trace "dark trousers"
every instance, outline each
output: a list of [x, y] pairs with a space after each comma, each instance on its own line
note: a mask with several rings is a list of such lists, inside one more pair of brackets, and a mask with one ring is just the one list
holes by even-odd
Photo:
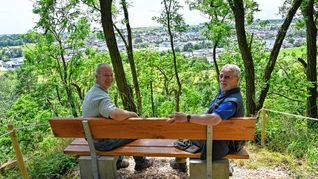
[[[219, 160], [223, 158], [224, 156], [228, 154], [230, 150], [229, 149], [229, 142], [231, 141], [213, 141], [212, 156], [212, 160]], [[197, 146], [201, 149], [201, 158], [202, 160], [206, 160], [206, 141], [204, 140], [191, 140], [192, 144], [196, 145]], [[177, 156], [176, 161], [178, 163], [184, 163], [186, 162], [186, 158], [178, 158]]]
[[[230, 141], [225, 141], [219, 140], [217, 141], [213, 141], [212, 156], [212, 160], [219, 160], [223, 158], [223, 157], [229, 153], [230, 149]], [[206, 141], [204, 140], [191, 140], [191, 142], [201, 148], [201, 159], [206, 160]]]
[[[95, 149], [101, 151], [109, 151], [121, 146], [129, 143], [135, 140], [133, 139], [99, 139], [94, 142]], [[136, 164], [141, 164], [145, 159], [145, 157], [139, 157], [135, 156], [133, 157], [134, 159]], [[122, 162], [124, 158], [123, 156], [119, 156], [118, 161], [117, 159], [117, 164], [121, 163]]]

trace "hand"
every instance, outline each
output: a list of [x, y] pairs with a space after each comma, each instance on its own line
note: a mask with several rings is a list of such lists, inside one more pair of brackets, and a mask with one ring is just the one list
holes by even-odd
[[137, 114], [134, 112], [130, 112], [130, 117], [139, 117], [138, 114]]
[[180, 123], [187, 122], [187, 114], [180, 112], [175, 112], [173, 113], [168, 117], [171, 118], [166, 121], [169, 123]]

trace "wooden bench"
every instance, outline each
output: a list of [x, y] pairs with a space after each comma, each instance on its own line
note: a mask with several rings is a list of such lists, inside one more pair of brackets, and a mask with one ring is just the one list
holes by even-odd
[[[190, 178], [229, 178], [229, 163], [228, 159], [249, 159], [247, 151], [243, 149], [239, 153], [226, 155], [224, 160], [212, 161], [212, 140], [254, 140], [254, 135], [256, 122], [255, 118], [248, 118], [233, 118], [223, 121], [215, 127], [207, 126], [190, 123], [183, 123], [171, 124], [167, 123], [165, 118], [132, 118], [128, 120], [122, 121], [107, 120], [103, 118], [53, 118], [49, 119], [50, 124], [53, 132], [56, 137], [69, 138], [75, 138], [75, 140], [65, 148], [64, 153], [67, 154], [79, 155], [80, 171], [82, 178], [116, 178], [116, 160], [119, 155], [132, 156], [169, 157], [181, 157], [190, 158], [189, 171], [190, 169]], [[200, 153], [189, 153], [178, 149], [173, 146], [173, 142], [177, 139], [207, 140], [207, 161], [200, 160]], [[110, 151], [96, 151], [93, 145], [93, 140], [99, 138], [123, 138], [138, 139], [130, 143]]]

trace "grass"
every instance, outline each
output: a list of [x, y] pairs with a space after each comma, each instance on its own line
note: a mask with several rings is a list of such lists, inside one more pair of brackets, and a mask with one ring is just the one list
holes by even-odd
[[288, 173], [291, 177], [296, 178], [313, 178], [318, 175], [317, 170], [312, 167], [310, 167], [304, 159], [297, 159], [294, 157], [290, 155], [271, 151], [265, 147], [253, 144], [249, 144], [247, 147], [248, 151], [250, 155], [250, 159], [248, 160], [234, 160], [230, 161], [241, 167], [242, 167], [250, 169], [257, 169], [261, 167], [272, 168], [277, 168]]

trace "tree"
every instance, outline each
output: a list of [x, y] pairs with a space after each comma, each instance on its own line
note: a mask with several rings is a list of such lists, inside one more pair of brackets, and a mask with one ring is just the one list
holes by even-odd
[[[77, 68], [81, 62], [82, 53], [79, 49], [85, 46], [84, 42], [90, 31], [88, 21], [80, 11], [80, 5], [74, 2], [62, 1], [55, 1], [37, 0], [34, 6], [33, 12], [39, 15], [40, 19], [37, 23], [37, 27], [43, 31], [43, 36], [38, 36], [38, 42], [34, 49], [32, 49], [34, 53], [30, 53], [27, 57], [30, 63], [38, 63], [38, 67], [42, 70], [42, 75], [46, 75], [50, 77], [49, 83], [51, 88], [56, 89], [56, 96], [58, 99], [62, 99], [61, 94], [66, 94], [67, 100], [66, 105], [72, 110], [72, 114], [74, 117], [78, 116], [80, 103], [79, 105], [75, 97], [74, 88], [77, 88], [77, 92], [81, 91], [79, 86], [74, 79]], [[78, 96], [80, 97], [83, 95], [78, 92]], [[61, 105], [65, 103], [60, 100]]]
[[17, 82], [15, 74], [13, 72], [9, 72], [3, 75], [0, 75], [0, 114], [0, 121], [3, 120], [5, 120], [5, 116], [4, 115], [6, 110], [8, 110], [17, 97], [15, 96], [17, 95], [12, 92], [16, 88], [16, 84]]
[[127, 41], [121, 32], [116, 26], [114, 23], [114, 26], [115, 28], [120, 35], [125, 45], [129, 63], [132, 75], [134, 87], [136, 95], [137, 101], [137, 111], [140, 115], [142, 112], [142, 98], [140, 92], [136, 69], [134, 59], [133, 51], [132, 36], [132, 32], [129, 21], [128, 9], [127, 8], [127, 3], [125, 0], [121, 0], [120, 2], [122, 6], [124, 13], [124, 22], [126, 26], [127, 34]]
[[235, 25], [236, 31], [239, 47], [244, 64], [245, 69], [246, 85], [246, 97], [247, 115], [252, 115], [257, 113], [257, 111], [261, 109], [265, 100], [267, 94], [270, 86], [270, 80], [271, 74], [275, 66], [276, 61], [283, 41], [285, 37], [290, 24], [298, 8], [300, 7], [302, 0], [295, 0], [292, 6], [289, 10], [287, 15], [279, 31], [275, 41], [274, 46], [271, 52], [269, 59], [265, 68], [264, 77], [263, 75], [264, 84], [261, 90], [258, 100], [256, 100], [255, 95], [255, 77], [254, 64], [251, 52], [251, 46], [247, 42], [245, 27], [244, 11], [243, 0], [230, 0], [229, 4], [234, 14], [235, 20]]
[[178, 12], [178, 10], [183, 6], [180, 6], [178, 2], [175, 0], [163, 0], [162, 3], [164, 7], [160, 17], [153, 17], [154, 20], [158, 20], [156, 21], [161, 24], [166, 28], [169, 36], [170, 42], [173, 58], [174, 70], [175, 76], [177, 83], [178, 88], [175, 90], [176, 110], [177, 111], [181, 110], [180, 109], [180, 97], [182, 93], [182, 86], [181, 81], [179, 77], [178, 70], [177, 59], [174, 44], [174, 38], [176, 34], [176, 32], [181, 32], [185, 31], [187, 27], [182, 16]]
[[112, 17], [112, 0], [100, 0], [101, 14], [101, 20], [104, 34], [111, 59], [115, 74], [116, 83], [125, 109], [128, 110], [132, 111], [136, 111], [136, 107], [134, 103], [131, 89], [128, 86], [125, 73], [124, 70], [121, 57], [119, 52], [115, 35], [113, 26], [114, 26], [113, 20]]
[[192, 43], [190, 42], [186, 44], [185, 44], [183, 48], [183, 51], [192, 51], [194, 47]]
[[221, 46], [219, 45], [222, 44], [227, 43], [228, 37], [230, 37], [231, 27], [231, 20], [233, 19], [233, 15], [231, 14], [231, 10], [227, 3], [225, 1], [221, 0], [212, 0], [214, 1], [208, 0], [197, 0], [194, 2], [190, 2], [190, 7], [193, 8], [197, 9], [206, 14], [209, 16], [210, 20], [209, 22], [205, 23], [206, 29], [203, 33], [207, 38], [213, 42], [213, 45], [212, 49], [213, 53], [213, 60], [214, 66], [216, 73], [216, 78], [218, 82], [219, 80], [219, 68], [217, 63], [216, 54], [216, 49]]
[[235, 28], [236, 30], [238, 43], [241, 54], [244, 64], [245, 68], [246, 86], [246, 99], [247, 115], [255, 114], [257, 111], [256, 112], [255, 93], [255, 79], [254, 64], [252, 56], [249, 45], [248, 44], [246, 35], [245, 26], [244, 8], [242, 0], [230, 0], [229, 3], [234, 15], [235, 19]]
[[317, 12], [314, 11], [314, 0], [307, 0], [309, 1], [304, 1], [304, 6], [302, 9], [302, 11], [304, 18], [306, 26], [306, 30], [307, 34], [306, 33], [307, 45], [307, 62], [304, 66], [306, 70], [307, 79], [312, 85], [307, 89], [309, 94], [307, 98], [307, 116], [314, 118], [317, 118], [317, 64], [317, 47], [316, 43], [317, 37], [317, 28], [315, 22], [315, 17], [317, 13]]

